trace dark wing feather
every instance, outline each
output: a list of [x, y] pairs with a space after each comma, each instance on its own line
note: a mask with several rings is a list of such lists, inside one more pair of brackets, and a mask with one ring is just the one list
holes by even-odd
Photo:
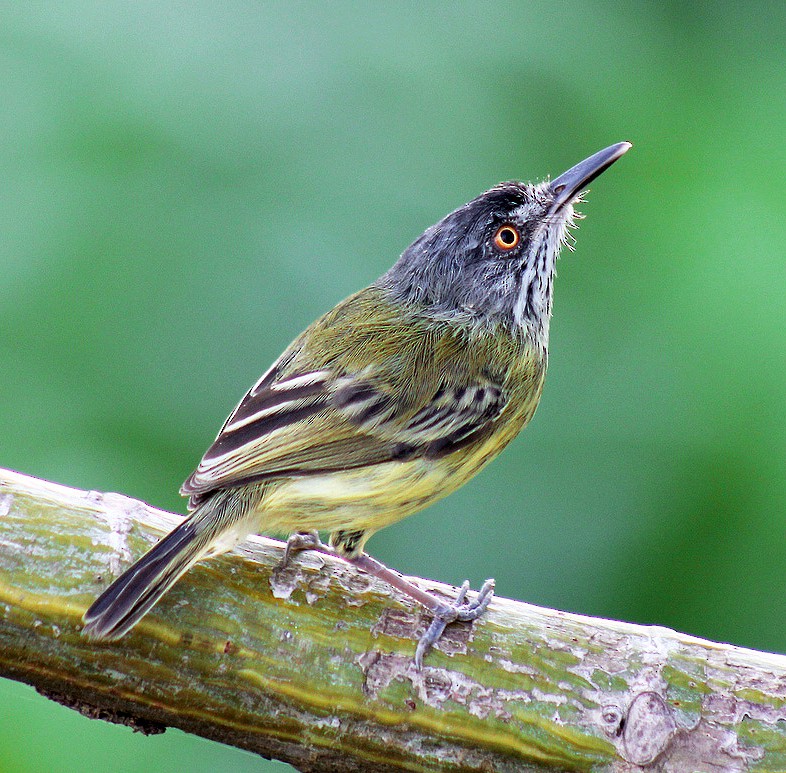
[[361, 378], [346, 376], [336, 379], [320, 371], [291, 377], [247, 395], [230, 417], [194, 473], [183, 486], [182, 492], [198, 502], [199, 496], [214, 489], [272, 477], [315, 474], [410, 458], [417, 455], [433, 457], [448, 453], [485, 434], [505, 406], [506, 400], [501, 386], [488, 383], [438, 387], [421, 408], [404, 408], [365, 374]]
[[[474, 358], [466, 358], [467, 337], [448, 326], [416, 316], [404, 317], [400, 309], [386, 301], [384, 294], [372, 286], [343, 302], [301, 335], [244, 397], [226, 421], [219, 435], [181, 490], [194, 506], [209, 491], [263, 479], [324, 473], [421, 456], [440, 456], [486, 435], [508, 402], [503, 384], [488, 374], [507, 372], [505, 365], [521, 351], [512, 339], [473, 336]], [[373, 346], [377, 359], [369, 363], [368, 348]]]
[[327, 407], [329, 400], [329, 394], [326, 389], [329, 374], [325, 372], [315, 372], [265, 384], [262, 380], [249, 391], [227, 420], [217, 438], [204, 456], [203, 461], [219, 458], [240, 450], [245, 446], [277, 430], [307, 419]]

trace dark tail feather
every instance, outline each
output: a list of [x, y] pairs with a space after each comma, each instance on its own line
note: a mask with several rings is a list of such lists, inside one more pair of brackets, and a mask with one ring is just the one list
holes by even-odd
[[244, 502], [240, 489], [222, 492], [205, 502], [187, 519], [166, 536], [116, 580], [100, 595], [83, 616], [85, 624], [82, 633], [93, 640], [116, 640], [133, 628], [183, 574], [210, 550], [217, 538], [231, 531], [248, 511], [249, 505], [254, 503], [252, 496]]

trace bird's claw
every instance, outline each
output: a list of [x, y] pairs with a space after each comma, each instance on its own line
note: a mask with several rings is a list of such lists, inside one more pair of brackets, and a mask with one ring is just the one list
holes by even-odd
[[317, 531], [310, 531], [308, 532], [298, 532], [291, 534], [287, 540], [286, 546], [282, 560], [277, 568], [279, 571], [287, 568], [292, 559], [295, 554], [304, 550], [313, 550], [328, 551], [329, 549], [320, 539]]
[[444, 604], [434, 612], [434, 618], [426, 631], [418, 642], [414, 659], [415, 666], [418, 671], [422, 670], [423, 658], [442, 635], [445, 629], [449, 624], [459, 621], [465, 622], [475, 620], [485, 612], [494, 594], [495, 581], [488, 578], [473, 600], [465, 601], [469, 588], [469, 580], [463, 583], [454, 602]]

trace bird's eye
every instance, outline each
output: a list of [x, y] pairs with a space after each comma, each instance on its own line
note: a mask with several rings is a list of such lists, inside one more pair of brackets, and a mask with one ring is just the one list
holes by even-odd
[[494, 236], [494, 245], [499, 249], [503, 251], [509, 251], [517, 247], [520, 241], [520, 234], [517, 228], [511, 224], [502, 224], [497, 230]]

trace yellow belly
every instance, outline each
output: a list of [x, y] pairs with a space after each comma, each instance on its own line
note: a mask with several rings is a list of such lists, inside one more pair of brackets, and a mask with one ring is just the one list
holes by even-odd
[[377, 530], [419, 510], [456, 488], [460, 483], [452, 481], [445, 464], [438, 461], [414, 460], [407, 462], [390, 462], [360, 469], [279, 481], [273, 484], [264, 498], [259, 511], [262, 529], [283, 532], [298, 530]]
[[374, 532], [430, 505], [464, 484], [501, 451], [530, 419], [537, 403], [536, 399], [499, 425], [496, 431], [482, 443], [468, 446], [438, 459], [417, 458], [407, 461], [394, 461], [346, 471], [278, 480], [269, 483], [256, 514], [260, 531], [285, 533], [314, 530], [333, 532], [337, 530]]

